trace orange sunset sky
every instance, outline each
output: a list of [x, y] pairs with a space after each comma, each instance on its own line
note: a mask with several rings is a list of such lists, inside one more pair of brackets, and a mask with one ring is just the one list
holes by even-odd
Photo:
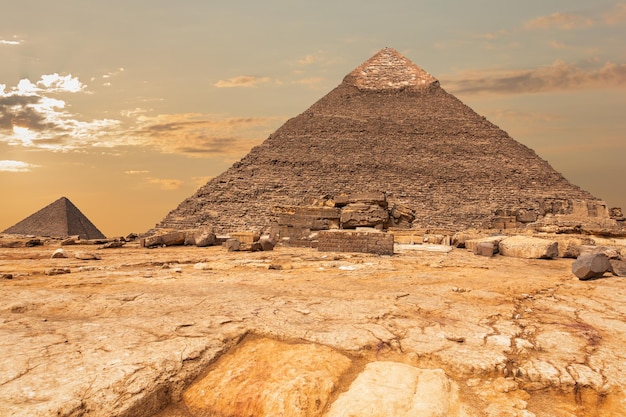
[[519, 2], [496, 0], [430, 2], [399, 0], [382, 2], [347, 0], [321, 1], [278, 0], [258, 1], [61, 1], [28, 0], [3, 4], [0, 42], [0, 231], [65, 195], [108, 237], [147, 231], [209, 179], [221, 173], [291, 117], [296, 116], [340, 83], [343, 77], [384, 46], [393, 47], [440, 80], [441, 86], [544, 158], [565, 177], [613, 206], [626, 208], [626, 2], [567, 0]]

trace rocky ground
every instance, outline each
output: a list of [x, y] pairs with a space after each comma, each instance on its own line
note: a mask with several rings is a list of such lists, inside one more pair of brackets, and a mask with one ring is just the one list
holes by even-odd
[[[501, 256], [479, 257], [464, 249], [429, 251], [400, 246], [392, 256], [319, 252], [313, 249], [277, 247], [273, 252], [228, 252], [220, 247], [175, 247], [146, 249], [130, 243], [121, 248], [99, 249], [95, 246], [67, 246], [68, 258], [50, 259], [59, 242], [42, 246], [0, 249], [0, 416], [156, 416], [161, 417], [278, 415], [299, 416], [626, 416], [626, 280], [608, 274], [597, 280], [579, 281], [571, 272], [572, 259], [532, 260]], [[76, 259], [75, 252], [96, 253], [101, 259]], [[45, 276], [53, 268], [70, 273]]]

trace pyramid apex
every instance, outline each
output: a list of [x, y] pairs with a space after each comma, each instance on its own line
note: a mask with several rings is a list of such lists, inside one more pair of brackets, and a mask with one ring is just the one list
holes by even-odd
[[433, 84], [438, 84], [438, 80], [433, 76], [392, 48], [386, 47], [379, 51], [369, 59], [355, 69], [344, 78], [344, 82], [355, 86], [361, 89], [372, 90], [388, 90], [410, 88], [422, 88], [427, 87]]

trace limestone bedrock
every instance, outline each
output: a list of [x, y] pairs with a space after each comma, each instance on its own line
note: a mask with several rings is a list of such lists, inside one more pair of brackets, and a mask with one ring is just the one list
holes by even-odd
[[[358, 415], [358, 392], [369, 392], [370, 407], [392, 398], [380, 412], [421, 410], [429, 415], [502, 416], [626, 416], [626, 375], [626, 290], [624, 278], [609, 275], [593, 281], [579, 281], [571, 272], [572, 259], [548, 260], [476, 256], [464, 248], [443, 252], [397, 250], [393, 256], [324, 252], [311, 249], [278, 247], [273, 252], [229, 252], [220, 247], [175, 247], [148, 249], [134, 245], [97, 251], [101, 259], [49, 258], [58, 246], [48, 245], [26, 248], [0, 248], [0, 274], [13, 276], [0, 282], [0, 416], [128, 416], [192, 417], [229, 403], [229, 398], [247, 398], [243, 411], [278, 416], [281, 410], [300, 410], [303, 415]], [[243, 372], [245, 363], [281, 366], [272, 374], [281, 384], [263, 383], [264, 370]], [[401, 380], [414, 391], [438, 393], [422, 403], [389, 380]], [[210, 399], [192, 388], [203, 377], [219, 388]], [[66, 267], [71, 273], [47, 277], [45, 269]], [[279, 387], [292, 387], [287, 396]]]

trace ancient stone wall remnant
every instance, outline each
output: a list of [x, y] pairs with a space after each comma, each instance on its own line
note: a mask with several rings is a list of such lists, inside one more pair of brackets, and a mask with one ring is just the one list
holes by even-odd
[[389, 233], [370, 231], [332, 230], [334, 231], [323, 231], [319, 232], [319, 236], [318, 251], [345, 252], [352, 252], [371, 253], [381, 255], [393, 255], [394, 243], [393, 235]]

